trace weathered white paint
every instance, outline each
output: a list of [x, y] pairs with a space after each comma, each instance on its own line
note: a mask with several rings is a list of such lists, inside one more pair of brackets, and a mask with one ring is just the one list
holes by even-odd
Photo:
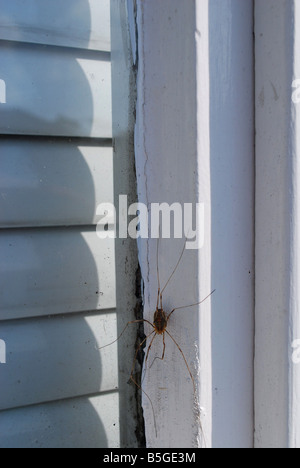
[[104, 51], [110, 51], [110, 0], [63, 0], [25, 0], [0, 0], [0, 38], [5, 40], [71, 47]]
[[90, 397], [86, 396], [21, 408], [1, 412], [0, 425], [0, 448], [55, 448], [59, 447], [64, 448], [110, 448], [119, 447], [120, 439], [118, 427], [119, 411], [118, 393], [107, 393]]
[[292, 102], [293, 91], [292, 82], [300, 77], [300, 63], [299, 58], [300, 38], [299, 34], [300, 20], [299, 2], [295, 1], [256, 0], [256, 123], [256, 287], [255, 409], [256, 429], [255, 443], [257, 448], [295, 448], [300, 446], [299, 426], [300, 416], [299, 398], [300, 380], [300, 370], [298, 365], [292, 362], [293, 349], [292, 342], [300, 337], [299, 308], [299, 176], [299, 104]]
[[93, 55], [74, 49], [38, 46], [31, 44], [25, 44], [0, 42], [0, 76], [6, 83], [6, 106], [1, 106], [0, 119], [0, 132], [6, 134], [20, 134], [66, 136], [85, 136], [111, 138], [111, 66], [108, 54]]
[[[136, 137], [136, 151], [139, 200], [149, 205], [153, 202], [203, 202], [205, 206], [205, 244], [203, 250], [185, 252], [181, 265], [164, 294], [164, 308], [170, 311], [173, 307], [195, 302], [206, 295], [216, 286], [217, 291], [212, 299], [213, 309], [209, 300], [200, 307], [174, 312], [168, 328], [181, 346], [197, 382], [200, 405], [200, 418], [204, 434], [202, 438], [199, 419], [199, 409], [193, 400], [193, 389], [185, 364], [176, 346], [168, 338], [164, 362], [157, 360], [146, 372], [144, 388], [153, 403], [157, 429], [156, 436], [151, 408], [148, 399], [144, 396], [147, 443], [149, 447], [163, 447], [222, 446], [251, 447], [253, 442], [253, 224], [253, 72], [252, 1], [214, 1], [147, 0], [137, 1], [138, 53], [138, 91]], [[140, 242], [140, 258], [145, 286], [145, 318], [152, 320], [156, 304], [157, 285], [156, 270], [156, 240]], [[161, 284], [165, 283], [178, 259], [183, 243], [171, 240], [160, 243], [160, 264]], [[161, 355], [161, 341], [158, 337], [151, 349], [149, 365], [155, 355]]]
[[22, 139], [16, 140], [12, 137], [0, 140], [0, 227], [88, 225], [96, 224], [99, 219], [96, 215], [96, 211], [99, 204], [105, 202], [113, 203], [114, 199], [113, 186], [113, 147], [102, 147], [89, 141], [85, 145], [74, 140]]
[[[197, 126], [196, 83], [195, 2], [163, 1], [137, 1], [138, 13], [138, 91], [136, 141], [136, 151], [139, 201], [149, 204], [153, 202], [189, 202], [198, 201], [198, 175], [196, 130]], [[146, 437], [148, 447], [188, 447], [197, 445], [199, 430], [198, 414], [194, 412], [193, 387], [180, 353], [173, 342], [167, 336], [165, 361], [156, 360], [151, 368], [147, 370], [143, 386], [153, 403], [157, 434], [155, 430], [152, 411], [148, 399], [144, 397]], [[185, 254], [180, 268], [164, 294], [164, 308], [170, 311], [173, 307], [196, 302], [200, 296], [209, 292], [202, 287], [199, 291], [199, 277], [198, 252], [189, 251]], [[199, 311], [197, 307], [187, 311], [176, 311], [167, 328], [178, 342], [197, 381], [197, 363], [198, 353], [195, 347], [198, 343]], [[152, 322], [157, 296], [156, 257], [157, 240], [146, 242], [140, 241], [140, 258], [145, 286], [145, 317]], [[160, 269], [161, 283], [165, 284], [180, 255], [184, 242], [166, 241], [160, 243]], [[152, 347], [149, 362], [162, 353], [161, 338], [157, 338]], [[209, 401], [200, 400], [204, 410], [201, 416], [203, 427], [206, 414], [210, 419]], [[203, 17], [207, 19], [207, 1], [202, 3]], [[202, 309], [202, 313], [210, 314], [209, 300]], [[203, 61], [203, 77], [207, 75], [207, 62]], [[202, 32], [207, 48], [208, 30]], [[202, 104], [208, 112], [208, 96]], [[206, 430], [206, 442], [210, 445], [210, 433]], [[206, 356], [209, 369], [210, 351], [206, 349]], [[208, 137], [206, 125], [203, 134], [206, 141]], [[200, 200], [207, 202], [206, 211], [210, 211], [209, 200]], [[204, 286], [210, 288], [209, 280]], [[205, 373], [202, 368], [201, 379]]]

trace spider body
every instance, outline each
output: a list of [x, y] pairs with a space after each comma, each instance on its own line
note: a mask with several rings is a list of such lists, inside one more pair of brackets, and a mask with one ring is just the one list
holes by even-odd
[[164, 333], [167, 327], [167, 317], [163, 309], [161, 308], [160, 310], [158, 307], [154, 314], [153, 324], [154, 326], [155, 332], [160, 335]]

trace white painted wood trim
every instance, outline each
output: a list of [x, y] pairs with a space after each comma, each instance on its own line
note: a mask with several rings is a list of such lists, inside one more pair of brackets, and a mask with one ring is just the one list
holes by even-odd
[[[293, 349], [289, 383], [290, 387], [291, 401], [289, 413], [289, 443], [291, 448], [300, 448], [300, 370], [299, 355], [300, 321], [299, 309], [300, 299], [300, 277], [299, 273], [300, 263], [300, 248], [299, 244], [300, 224], [300, 169], [299, 160], [300, 138], [300, 101], [298, 93], [298, 98], [292, 107], [292, 130], [291, 134], [292, 140], [292, 159], [293, 165], [292, 170], [294, 191], [293, 195], [292, 224], [293, 228], [292, 243], [292, 251], [290, 257], [292, 261], [291, 307], [291, 318], [289, 334], [290, 345]], [[293, 32], [294, 36], [293, 51], [293, 59], [294, 63], [293, 76], [293, 82], [300, 79], [300, 59], [299, 55], [300, 45], [300, 6], [298, 0], [293, 0], [293, 23], [294, 27]], [[294, 351], [296, 342], [297, 344], [298, 359], [295, 359]], [[299, 80], [297, 88], [299, 89]]]
[[[157, 436], [148, 399], [144, 396], [144, 409], [147, 443], [149, 447], [183, 447], [206, 446], [251, 447], [253, 443], [253, 236], [254, 229], [253, 211], [254, 164], [253, 151], [253, 70], [252, 1], [201, 0], [185, 2], [178, 0], [137, 0], [138, 53], [138, 90], [136, 135], [136, 161], [139, 200], [149, 207], [152, 202], [203, 202], [205, 206], [205, 241], [203, 250], [188, 252], [164, 297], [166, 309], [202, 298], [216, 286], [217, 291], [214, 297], [199, 308], [175, 314], [169, 329], [178, 340], [196, 377], [201, 411], [194, 403], [192, 390], [185, 366], [176, 347], [168, 343], [164, 362], [156, 361], [145, 377], [144, 388], [152, 400], [156, 414]], [[157, 281], [156, 276], [156, 240], [143, 241], [139, 241], [139, 253], [145, 287], [145, 318], [152, 320], [156, 302]], [[164, 242], [161, 255], [161, 277], [167, 279], [179, 255], [182, 244], [172, 241]], [[154, 356], [162, 352], [158, 339], [150, 351]], [[204, 435], [203, 439], [200, 429], [199, 413]]]
[[298, 1], [256, 0], [256, 145], [256, 314], [255, 379], [255, 443], [257, 448], [300, 448], [299, 424], [300, 420], [299, 394], [300, 384], [300, 371], [298, 357], [300, 331], [299, 314], [299, 203], [299, 164], [298, 160], [299, 138], [299, 103], [297, 97], [297, 89], [292, 87], [292, 83], [300, 77], [299, 44], [300, 10]]
[[[207, 11], [208, 2], [201, 2], [203, 21], [207, 31], [202, 30], [204, 42], [196, 50], [196, 11], [194, 2], [166, 1], [162, 3], [155, 1], [137, 2], [138, 12], [139, 63], [136, 138], [136, 152], [139, 200], [149, 207], [151, 202], [197, 202], [200, 197], [198, 179], [200, 165], [207, 168], [208, 122], [206, 118], [203, 137], [197, 143], [197, 97], [195, 93], [197, 77], [197, 52], [205, 58], [202, 78], [205, 82], [203, 93], [204, 99], [202, 112], [209, 114], [209, 96], [207, 87], [208, 61], [204, 51], [208, 49]], [[144, 387], [154, 405], [157, 430], [156, 436], [151, 408], [148, 399], [144, 396], [144, 408], [147, 447], [188, 447], [201, 445], [201, 432], [199, 424], [199, 406], [195, 408], [192, 385], [188, 378], [187, 370], [176, 347], [168, 340], [164, 363], [157, 362], [146, 374]], [[199, 318], [199, 309], [195, 308], [187, 314], [176, 314], [168, 329], [177, 339], [197, 380], [200, 401], [202, 425], [205, 431], [205, 443], [209, 446], [211, 442], [211, 400], [210, 343], [208, 337], [199, 345], [199, 332], [202, 322]], [[199, 290], [199, 282], [203, 277], [203, 269], [200, 274], [198, 251], [189, 252], [164, 296], [164, 308], [171, 310], [174, 306], [195, 302], [210, 290], [210, 267], [206, 272], [206, 280]], [[145, 318], [152, 321], [156, 303], [157, 288], [156, 265], [156, 241], [140, 241], [140, 258], [145, 286]], [[170, 240], [163, 243], [160, 253], [160, 276], [165, 283], [180, 254], [182, 243]], [[210, 320], [210, 300], [201, 309], [206, 315], [206, 330], [202, 329], [202, 333], [209, 332]], [[206, 184], [204, 194], [208, 219], [210, 209], [209, 188]], [[161, 352], [158, 338], [152, 348], [153, 357]], [[204, 364], [204, 354], [206, 366], [201, 371], [201, 387], [199, 377], [199, 363]], [[207, 239], [207, 253], [209, 258], [209, 235]], [[202, 162], [199, 158], [198, 152], [201, 146]], [[178, 31], [180, 24], [184, 27], [178, 36]], [[206, 228], [209, 234], [209, 220]], [[179, 71], [178, 61], [182, 64]]]
[[238, 1], [209, 0], [210, 59], [210, 172], [208, 176], [211, 180], [212, 246], [212, 284], [217, 290], [213, 299], [212, 322], [212, 388], [213, 392], [212, 419], [213, 447], [222, 448], [247, 448], [253, 446], [253, 353], [254, 319], [254, 114], [253, 103], [254, 97], [253, 68], [253, 0]]

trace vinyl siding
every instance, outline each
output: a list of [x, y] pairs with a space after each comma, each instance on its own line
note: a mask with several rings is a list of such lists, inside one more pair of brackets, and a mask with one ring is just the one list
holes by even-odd
[[0, 338], [6, 342], [7, 363], [0, 366], [0, 447], [116, 447], [120, 443], [117, 357], [115, 348], [99, 351], [97, 347], [112, 340], [116, 334], [116, 294], [115, 249], [113, 240], [99, 241], [95, 232], [97, 205], [102, 202], [112, 202], [114, 198], [112, 132], [109, 0], [25, 0], [0, 0], [0, 79], [7, 92], [0, 107]]

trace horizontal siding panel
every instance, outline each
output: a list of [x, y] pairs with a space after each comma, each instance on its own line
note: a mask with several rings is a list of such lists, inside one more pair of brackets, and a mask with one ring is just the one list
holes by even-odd
[[0, 412], [0, 448], [116, 448], [120, 447], [119, 430], [119, 397], [117, 393], [112, 393], [89, 398], [83, 397], [64, 401], [7, 411]]
[[0, 79], [4, 81], [6, 89], [6, 103], [0, 106], [0, 134], [17, 134], [108, 138], [112, 138], [111, 107], [111, 64], [107, 56], [100, 54], [93, 58], [79, 57], [78, 51], [71, 49], [61, 49], [53, 47], [44, 47], [25, 44], [5, 43], [0, 43]]
[[0, 320], [68, 313], [74, 312], [115, 308], [116, 302], [114, 239], [99, 240], [94, 231], [81, 232], [77, 229], [62, 229], [9, 230], [0, 231]]
[[6, 342], [7, 363], [1, 366], [0, 375], [0, 410], [24, 406], [83, 395], [90, 395], [105, 391], [114, 391], [118, 385], [117, 352], [117, 345], [98, 350], [97, 343], [107, 344], [116, 337], [116, 313], [98, 315], [88, 316], [74, 315], [66, 317], [52, 317], [48, 319], [35, 319], [13, 322], [9, 321], [1, 324], [1, 338]]
[[16, 41], [90, 49], [95, 50], [110, 51], [110, 0], [0, 0], [0, 39]]
[[100, 203], [105, 202], [113, 203], [113, 151], [111, 147], [79, 146], [76, 142], [30, 140], [4, 138], [0, 142], [0, 227], [48, 226], [55, 225], [83, 225], [96, 224], [99, 219], [96, 215], [96, 208]]

